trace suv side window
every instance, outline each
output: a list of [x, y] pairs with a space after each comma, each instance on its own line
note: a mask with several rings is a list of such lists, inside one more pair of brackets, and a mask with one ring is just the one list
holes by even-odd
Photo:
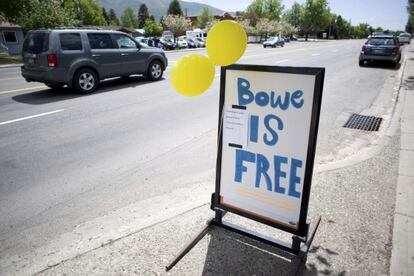
[[137, 46], [136, 42], [129, 37], [124, 35], [116, 34], [115, 37], [119, 48], [123, 49], [132, 48], [137, 48]]
[[64, 33], [59, 35], [61, 48], [63, 50], [82, 50], [82, 45], [80, 35], [79, 33]]
[[94, 33], [96, 34], [91, 33], [87, 35], [91, 49], [113, 49], [115, 48], [113, 44], [112, 38], [111, 38], [110, 34]]

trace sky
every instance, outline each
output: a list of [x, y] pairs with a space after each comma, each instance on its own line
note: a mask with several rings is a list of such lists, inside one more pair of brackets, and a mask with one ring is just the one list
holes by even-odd
[[[374, 27], [381, 27], [385, 29], [396, 30], [404, 30], [408, 17], [406, 10], [407, 0], [328, 0], [331, 11], [332, 12], [342, 16], [345, 20], [351, 20], [352, 25], [356, 25], [360, 23], [367, 23]], [[203, 3], [207, 4], [225, 11], [239, 11], [244, 10], [253, 0], [185, 0], [187, 1]], [[285, 10], [290, 8], [295, 1], [295, 0], [280, 0], [285, 7]], [[299, 3], [304, 3], [306, 0], [296, 0]]]

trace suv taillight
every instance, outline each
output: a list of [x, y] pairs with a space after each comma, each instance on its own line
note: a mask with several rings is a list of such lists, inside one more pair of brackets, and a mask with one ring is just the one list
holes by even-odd
[[366, 48], [366, 46], [364, 44], [361, 49], [362, 52], [365, 52]]
[[399, 52], [399, 47], [397, 46], [398, 47], [394, 47], [392, 50], [392, 52], [396, 54], [397, 53]]
[[48, 66], [50, 67], [54, 67], [54, 68], [58, 66], [57, 57], [57, 55], [53, 53], [47, 55]]

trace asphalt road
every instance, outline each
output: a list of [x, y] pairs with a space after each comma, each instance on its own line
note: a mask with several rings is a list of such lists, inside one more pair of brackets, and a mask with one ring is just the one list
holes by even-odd
[[[218, 106], [219, 74], [218, 67], [215, 82], [205, 94], [194, 98], [185, 98], [174, 92], [168, 80], [172, 64], [184, 54], [206, 51], [167, 52], [170, 65], [163, 80], [154, 83], [148, 82], [137, 76], [126, 80], [114, 79], [103, 82], [94, 94], [83, 96], [66, 89], [55, 92], [38, 83], [26, 83], [20, 76], [20, 68], [0, 68], [0, 257], [0, 271], [14, 271], [17, 266], [31, 265], [30, 255], [43, 246], [84, 224], [133, 204], [148, 202], [157, 197], [185, 190], [196, 182], [205, 183], [206, 175], [211, 175], [215, 165]], [[259, 45], [250, 45], [239, 63], [287, 66], [303, 66], [326, 67], [326, 73], [317, 152], [317, 170], [327, 170], [358, 158], [358, 151], [368, 145], [377, 145], [383, 132], [367, 137], [343, 133], [342, 126], [351, 113], [361, 113], [384, 117], [385, 126], [392, 113], [396, 96], [390, 92], [397, 84], [402, 70], [382, 64], [359, 68], [357, 60], [362, 41], [330, 41], [326, 42], [295, 42], [286, 44], [284, 48], [264, 49]]]

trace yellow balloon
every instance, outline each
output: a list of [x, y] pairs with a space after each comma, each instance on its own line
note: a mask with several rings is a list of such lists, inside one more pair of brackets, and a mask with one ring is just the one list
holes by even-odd
[[215, 70], [214, 65], [208, 57], [201, 55], [195, 54], [193, 55], [187, 55], [179, 59], [175, 64], [172, 69], [170, 77], [172, 86], [174, 87], [177, 92], [185, 96], [196, 96], [201, 94], [207, 90], [213, 82], [215, 74]]
[[213, 26], [208, 33], [206, 42], [206, 46], [208, 55], [214, 64], [218, 65], [225, 66], [235, 63], [243, 54], [246, 48], [247, 44], [247, 37], [246, 33], [241, 25], [234, 21], [230, 20], [221, 21]]

